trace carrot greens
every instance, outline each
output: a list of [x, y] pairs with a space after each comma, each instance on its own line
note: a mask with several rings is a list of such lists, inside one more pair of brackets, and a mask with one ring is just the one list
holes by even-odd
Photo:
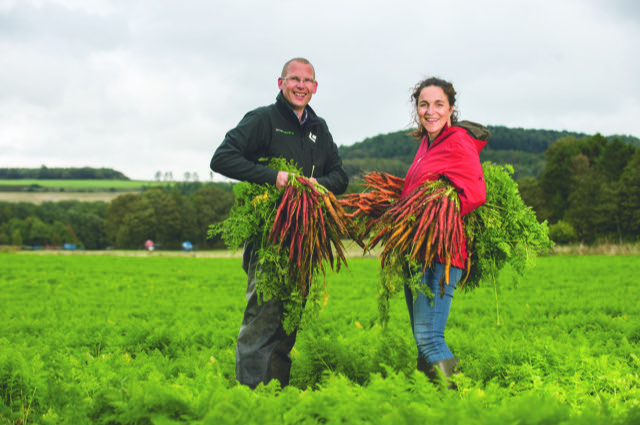
[[460, 289], [471, 290], [479, 286], [481, 281], [492, 284], [497, 291], [497, 279], [500, 271], [509, 263], [520, 277], [534, 266], [537, 255], [545, 255], [554, 246], [548, 235], [547, 222], [539, 223], [532, 209], [525, 205], [511, 176], [513, 170], [511, 166], [500, 166], [487, 162], [482, 165], [487, 187], [487, 203], [462, 218], [460, 214], [460, 205], [457, 190], [445, 179], [428, 181], [401, 199], [402, 180], [379, 172], [364, 175], [364, 185], [367, 189], [364, 193], [347, 195], [340, 200], [344, 207], [354, 211], [349, 215], [358, 219], [365, 238], [369, 238], [364, 251], [370, 250], [380, 243], [384, 246], [380, 255], [382, 268], [378, 291], [378, 304], [382, 323], [387, 323], [389, 298], [401, 291], [406, 284], [414, 291], [423, 290], [418, 283], [419, 273], [408, 273], [409, 270], [426, 270], [435, 261], [445, 264], [445, 271], [440, 283], [440, 297], [449, 281], [449, 272], [453, 259], [462, 259], [462, 246], [466, 242], [467, 249], [464, 278], [459, 284]]
[[289, 333], [316, 316], [328, 299], [325, 284], [320, 284], [319, 273], [325, 276], [328, 267], [337, 272], [346, 261], [341, 237], [348, 236], [361, 243], [354, 224], [332, 193], [322, 186], [302, 176], [302, 172], [294, 163], [279, 159], [271, 159], [268, 167], [289, 172], [289, 178], [284, 190], [279, 190], [273, 185], [261, 185], [245, 181], [234, 186], [236, 200], [227, 220], [210, 226], [209, 235], [221, 234], [230, 249], [237, 249], [247, 243], [255, 244], [259, 261], [256, 283], [256, 288], [263, 302], [274, 299], [283, 301], [285, 310], [283, 321], [284, 328]]

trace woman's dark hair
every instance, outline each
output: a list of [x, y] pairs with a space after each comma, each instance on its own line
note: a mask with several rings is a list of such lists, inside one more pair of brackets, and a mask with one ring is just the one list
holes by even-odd
[[451, 83], [435, 77], [430, 77], [416, 84], [411, 95], [412, 103], [414, 107], [412, 113], [414, 121], [419, 127], [411, 133], [416, 141], [420, 141], [429, 134], [422, 124], [417, 114], [418, 103], [421, 91], [426, 87], [435, 86], [440, 87], [444, 92], [448, 99], [450, 106], [455, 108], [451, 116], [451, 124], [454, 125], [458, 120], [458, 112], [455, 107], [456, 97], [456, 91]]

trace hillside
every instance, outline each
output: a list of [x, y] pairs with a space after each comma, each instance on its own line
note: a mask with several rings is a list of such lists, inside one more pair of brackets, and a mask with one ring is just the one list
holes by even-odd
[[[515, 128], [510, 128], [502, 126], [487, 126], [491, 133], [491, 139], [480, 155], [481, 162], [490, 161], [500, 164], [512, 164], [515, 170], [514, 179], [531, 176], [538, 177], [543, 170], [546, 162], [544, 152], [556, 141], [561, 138], [571, 137], [580, 139], [591, 136], [590, 134], [562, 131]], [[378, 170], [402, 177], [405, 175], [419, 146], [409, 134], [412, 129], [408, 129], [374, 136], [348, 146], [340, 146], [339, 151], [343, 159], [343, 166], [352, 180], [356, 178], [364, 171]], [[640, 139], [632, 136], [611, 135], [608, 139], [618, 138], [626, 143], [630, 143], [635, 146], [640, 146]]]

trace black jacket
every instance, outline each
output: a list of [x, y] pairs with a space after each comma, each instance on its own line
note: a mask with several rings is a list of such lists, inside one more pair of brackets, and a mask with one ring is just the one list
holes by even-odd
[[227, 133], [224, 140], [213, 155], [210, 166], [213, 171], [233, 179], [261, 184], [275, 184], [278, 172], [258, 162], [264, 158], [269, 159], [279, 157], [295, 161], [306, 177], [315, 177], [319, 183], [337, 195], [344, 193], [348, 184], [348, 178], [342, 166], [342, 161], [325, 121], [321, 118], [307, 105], [306, 110], [309, 118], [302, 125], [280, 91], [274, 104], [258, 108], [247, 113], [236, 127]]

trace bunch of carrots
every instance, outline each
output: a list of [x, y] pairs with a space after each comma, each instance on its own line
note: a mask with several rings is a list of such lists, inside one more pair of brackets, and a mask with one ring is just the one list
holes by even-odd
[[291, 174], [279, 204], [269, 236], [269, 241], [274, 244], [281, 255], [289, 255], [289, 274], [293, 277], [295, 272], [297, 286], [304, 297], [313, 274], [318, 269], [325, 275], [324, 262], [328, 262], [332, 270], [339, 271], [341, 263], [347, 264], [341, 236], [349, 236], [364, 249], [364, 244], [356, 230], [356, 226], [335, 197], [331, 192], [303, 177]]
[[372, 223], [376, 219], [383, 215], [399, 198], [403, 188], [404, 183], [404, 179], [386, 173], [378, 172], [371, 172], [364, 175], [363, 180], [363, 185], [366, 189], [366, 192], [349, 194], [342, 196], [340, 202], [345, 207], [349, 207], [355, 211], [347, 215], [350, 217], [356, 217], [361, 216], [367, 219], [367, 224]]
[[[458, 196], [454, 187], [442, 180], [428, 181], [400, 200], [400, 195], [404, 180], [381, 173], [371, 173], [364, 176], [365, 184], [371, 191], [360, 194], [349, 195], [341, 200], [342, 206], [354, 209], [350, 217], [366, 216], [364, 237], [374, 234], [365, 246], [365, 252], [374, 248], [381, 242], [384, 246], [381, 256], [382, 267], [389, 263], [399, 261], [406, 265], [415, 262], [421, 263], [424, 271], [436, 259], [445, 265], [444, 283], [448, 284], [452, 258], [461, 255], [464, 232]], [[470, 266], [469, 257], [467, 257], [467, 277]], [[441, 284], [441, 294], [445, 286]]]

